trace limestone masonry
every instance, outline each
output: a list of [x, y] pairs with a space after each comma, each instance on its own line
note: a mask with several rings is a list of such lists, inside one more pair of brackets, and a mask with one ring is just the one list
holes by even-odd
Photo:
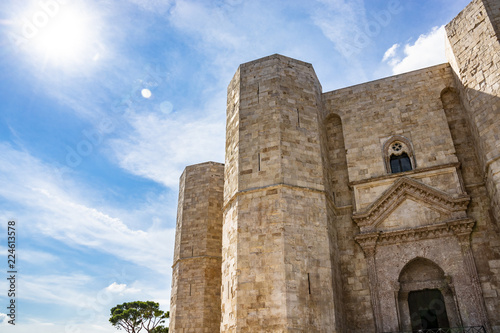
[[225, 164], [210, 162], [187, 167], [181, 177], [173, 269], [170, 330], [174, 333], [208, 332], [402, 332], [455, 327], [468, 327], [463, 332], [500, 332], [500, 0], [474, 0], [446, 27], [448, 63], [342, 89], [324, 93], [311, 64], [278, 55], [271, 56], [240, 65], [228, 87]]

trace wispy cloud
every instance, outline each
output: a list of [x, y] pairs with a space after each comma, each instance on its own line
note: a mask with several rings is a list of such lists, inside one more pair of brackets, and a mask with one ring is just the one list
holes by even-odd
[[[355, 0], [351, 1], [343, 0], [316, 0], [317, 4], [311, 12], [311, 20], [322, 32], [322, 33], [333, 45], [338, 54], [331, 56], [336, 58], [339, 63], [344, 63], [349, 66], [350, 70], [348, 75], [349, 79], [352, 83], [357, 83], [368, 80], [368, 77], [360, 59], [364, 49], [370, 46], [372, 40], [365, 32], [368, 23], [365, 6], [363, 0]], [[328, 81], [324, 82], [328, 85]], [[331, 66], [326, 66], [327, 69]], [[326, 79], [331, 80], [327, 77]]]
[[2, 333], [31, 333], [35, 332], [39, 333], [70, 332], [85, 332], [108, 333], [116, 333], [116, 329], [110, 325], [106, 318], [104, 317], [92, 320], [93, 324], [85, 323], [69, 323], [67, 324], [53, 323], [46, 320], [31, 320], [27, 323], [18, 323], [14, 326], [6, 323], [0, 326], [2, 329]]
[[6, 313], [0, 313], [0, 327], [3, 324], [7, 325], [7, 320], [8, 322], [9, 318]]
[[32, 266], [44, 266], [55, 263], [60, 260], [56, 255], [38, 250], [39, 251], [27, 250], [22, 248], [17, 251], [21, 260], [22, 258], [22, 263]]
[[45, 164], [33, 157], [29, 153], [16, 150], [9, 145], [1, 143], [0, 148], [2, 152], [0, 159], [0, 181], [4, 186], [0, 187], [0, 196], [6, 201], [29, 208], [30, 216], [23, 216], [21, 220], [30, 225], [29, 232], [33, 234], [40, 233], [45, 236], [57, 239], [70, 246], [85, 246], [114, 255], [119, 258], [166, 274], [170, 271], [169, 265], [175, 229], [153, 224], [153, 220], [144, 221], [140, 228], [132, 229], [121, 220], [95, 208], [88, 201], [83, 198], [90, 193], [85, 194], [85, 188], [77, 183], [70, 180], [64, 181], [59, 177], [61, 170]]
[[151, 11], [159, 14], [163, 14], [164, 13], [170, 9], [175, 0], [128, 0], [132, 3], [133, 3], [137, 5], [142, 9], [147, 11]]
[[366, 21], [364, 1], [360, 0], [349, 1], [341, 0], [317, 0], [321, 5], [316, 8], [312, 15], [313, 21], [322, 31], [325, 36], [334, 44], [336, 49], [345, 57], [349, 57], [360, 52], [361, 48], [364, 44], [370, 42], [367, 40], [361, 41], [363, 45], [357, 45], [358, 41], [353, 38], [356, 36], [363, 36], [362, 32], [366, 25]]
[[[23, 274], [19, 288], [17, 299], [39, 308], [41, 304], [52, 309], [56, 309], [65, 315], [47, 322], [44, 318], [33, 317], [25, 318], [21, 324], [15, 326], [21, 332], [33, 332], [28, 329], [37, 326], [41, 328], [51, 327], [53, 332], [66, 332], [70, 327], [75, 328], [89, 327], [89, 322], [93, 322], [98, 331], [112, 332], [107, 321], [107, 315], [112, 306], [128, 301], [137, 300], [152, 300], [158, 302], [163, 309], [168, 308], [170, 291], [168, 283], [162, 283], [160, 288], [145, 280], [138, 280], [129, 284], [114, 282], [103, 288], [96, 287], [103, 282], [98, 278], [83, 274], [46, 274], [40, 273], [36, 275]], [[5, 314], [0, 313], [0, 325], [7, 326]], [[0, 281], [0, 287], [6, 291], [6, 282]]]
[[400, 45], [396, 43], [387, 50], [384, 54], [382, 61], [386, 61], [389, 59], [394, 59], [395, 55], [396, 57], [396, 52]]
[[404, 46], [403, 53], [399, 52], [399, 44], [395, 44], [385, 52], [382, 61], [388, 63], [392, 70], [393, 74], [398, 74], [438, 64], [446, 62], [445, 53], [445, 33], [444, 26], [434, 27], [429, 33], [420, 35], [418, 39], [412, 44], [407, 42]]
[[241, 34], [236, 33], [238, 29], [237, 24], [237, 20], [232, 20], [227, 10], [229, 8], [214, 5], [212, 2], [190, 1], [176, 1], [175, 6], [171, 9], [170, 22], [176, 27], [188, 33], [199, 35], [206, 44], [223, 46], [228, 49], [236, 49], [242, 46], [245, 36]]
[[91, 276], [79, 274], [75, 274], [66, 276], [60, 275], [42, 275], [38, 276], [22, 275], [22, 291], [19, 296], [20, 298], [34, 302], [48, 304], [55, 304], [76, 307], [80, 306], [84, 302], [88, 303], [89, 298], [86, 294], [87, 289], [85, 286], [89, 284], [92, 280]]
[[125, 138], [112, 140], [111, 145], [120, 165], [127, 170], [137, 175], [154, 180], [166, 186], [176, 188], [182, 171], [186, 165], [212, 160], [223, 161], [224, 141], [224, 123], [222, 117], [209, 117], [193, 120], [181, 115], [176, 115], [169, 117], [164, 117], [160, 114], [151, 113], [146, 115], [134, 115], [130, 120], [133, 127], [131, 135]]

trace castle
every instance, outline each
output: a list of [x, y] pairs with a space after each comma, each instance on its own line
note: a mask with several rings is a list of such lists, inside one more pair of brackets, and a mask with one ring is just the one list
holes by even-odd
[[273, 55], [241, 65], [228, 86], [225, 164], [210, 162], [187, 167], [181, 175], [172, 280], [170, 331], [174, 333], [203, 332], [341, 332], [436, 332], [437, 328], [464, 327], [460, 332], [500, 332], [500, 0], [474, 0], [446, 26], [448, 63], [324, 93], [311, 64], [278, 55]]

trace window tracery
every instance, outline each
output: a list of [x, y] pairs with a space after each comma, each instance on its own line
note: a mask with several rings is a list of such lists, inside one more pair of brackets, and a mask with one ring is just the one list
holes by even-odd
[[394, 136], [385, 142], [383, 149], [385, 165], [387, 173], [397, 173], [409, 171], [415, 169], [415, 161], [412, 146], [410, 141], [406, 138], [402, 136]]

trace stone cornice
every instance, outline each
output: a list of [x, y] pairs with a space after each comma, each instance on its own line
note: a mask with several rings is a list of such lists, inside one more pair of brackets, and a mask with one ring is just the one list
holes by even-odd
[[215, 256], [203, 255], [201, 256], [196, 256], [180, 258], [176, 260], [175, 261], [172, 265], [172, 269], [173, 268], [179, 263], [182, 261], [188, 261], [200, 259], [213, 259], [222, 260], [222, 257], [220, 256]]
[[372, 182], [401, 177], [402, 175], [407, 176], [419, 174], [428, 172], [438, 170], [446, 169], [452, 167], [458, 169], [460, 168], [460, 162], [452, 163], [423, 168], [420, 168], [400, 173], [392, 173], [361, 180], [349, 182], [349, 186], [353, 186], [360, 185]]
[[465, 211], [471, 198], [467, 195], [462, 195], [457, 197], [453, 197], [446, 193], [430, 187], [411, 178], [403, 177], [399, 179], [374, 202], [364, 210], [353, 214], [353, 219], [361, 229], [363, 231], [375, 230], [376, 226], [382, 221], [404, 201], [408, 196], [424, 202], [451, 215], [456, 219], [466, 217]]
[[413, 228], [391, 231], [379, 231], [363, 233], [358, 234], [355, 239], [360, 245], [365, 253], [368, 254], [374, 251], [377, 246], [381, 246], [407, 242], [413, 242], [425, 239], [441, 238], [443, 237], [456, 236], [460, 243], [469, 238], [475, 224], [475, 220], [468, 218], [458, 220], [452, 220], [442, 223]]
[[[236, 192], [233, 196], [226, 200], [222, 208], [222, 211], [225, 211], [232, 203], [237, 197], [244, 195], [258, 192], [285, 188], [297, 190], [307, 192], [313, 192], [322, 194], [326, 196], [324, 190], [315, 188], [293, 185], [282, 183], [276, 183], [278, 184], [273, 184], [260, 187], [255, 187], [243, 190]], [[340, 209], [345, 207], [339, 207]]]
[[490, 166], [495, 162], [500, 159], [500, 154], [499, 154], [491, 158], [485, 162], [484, 173], [486, 176], [490, 170]]

